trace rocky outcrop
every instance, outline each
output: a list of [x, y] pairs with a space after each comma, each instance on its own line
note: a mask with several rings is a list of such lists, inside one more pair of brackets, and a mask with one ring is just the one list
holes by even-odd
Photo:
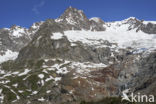
[[103, 63], [107, 64], [109, 62], [111, 55], [111, 51], [108, 45], [108, 47], [99, 48], [95, 48], [91, 46], [85, 46], [81, 43], [76, 43], [75, 42], [76, 46], [71, 46], [71, 44], [68, 39], [64, 36], [60, 39], [56, 40], [55, 39], [51, 39], [51, 36], [53, 36], [52, 32], [51, 35], [45, 35], [47, 34], [40, 36], [36, 37], [36, 39], [30, 43], [20, 51], [19, 55], [16, 61], [19, 62], [21, 62], [27, 60], [31, 60], [31, 59], [35, 60], [47, 58], [60, 58], [62, 59], [75, 61], [82, 62], [88, 62], [86, 61], [97, 63]]
[[151, 34], [156, 34], [156, 24], [149, 23], [147, 24], [142, 25], [141, 30], [146, 33]]
[[136, 77], [133, 77], [131, 81], [127, 84], [129, 84], [128, 87], [132, 88], [132, 89], [135, 93], [139, 92], [143, 94], [152, 95], [156, 96], [155, 95], [156, 93], [155, 90], [156, 81], [155, 83], [156, 76], [155, 71], [156, 73], [156, 52], [153, 52], [151, 53], [145, 57], [142, 57], [140, 61], [138, 66], [139, 69], [135, 76]]
[[18, 26], [14, 25], [9, 28], [4, 28], [0, 29], [0, 63], [4, 62], [8, 60], [12, 60], [16, 58], [18, 54], [18, 52], [30, 42], [34, 36], [34, 35], [38, 30], [40, 26], [43, 22], [38, 22], [40, 23], [34, 23], [30, 28], [30, 29], [25, 28]]
[[[0, 50], [7, 50], [7, 49], [15, 51], [19, 51], [22, 47], [26, 46], [26, 43], [30, 42], [30, 40], [31, 40], [27, 34], [26, 35], [24, 29], [23, 30], [24, 33], [20, 33], [23, 35], [21, 36], [15, 36], [16, 33], [14, 33], [14, 30], [15, 32], [17, 28], [21, 28], [19, 27], [14, 26], [14, 29], [13, 26], [10, 30], [8, 29], [1, 29], [0, 32], [1, 45], [1, 49]], [[13, 33], [14, 35], [11, 34]], [[18, 32], [17, 34], [19, 35]]]
[[[89, 61], [98, 63], [99, 62], [105, 62], [109, 63], [103, 58], [105, 57], [109, 57], [110, 55], [110, 51], [109, 47], [112, 44], [106, 41], [103, 45], [108, 45], [108, 47], [99, 49], [93, 48], [89, 46], [85, 46], [80, 42], [74, 43], [78, 45], [74, 46], [71, 46], [71, 44], [65, 35], [63, 37], [64, 31], [69, 30], [72, 28], [72, 25], [67, 25], [59, 22], [55, 22], [55, 20], [51, 19], [50, 19], [46, 21], [40, 26], [40, 28], [36, 33], [32, 41], [25, 47], [21, 50], [17, 59], [18, 62], [21, 62], [25, 60], [35, 59], [46, 58], [60, 58], [70, 60], [78, 61], [82, 62]], [[58, 33], [62, 34], [62, 38], [58, 39], [52, 39], [53, 33]], [[67, 12], [72, 10], [76, 10], [77, 12], [77, 9], [71, 8], [65, 12]], [[65, 16], [61, 17], [62, 18]]]

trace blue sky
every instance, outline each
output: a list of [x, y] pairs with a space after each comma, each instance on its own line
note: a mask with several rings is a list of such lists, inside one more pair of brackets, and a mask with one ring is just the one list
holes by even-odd
[[15, 24], [20, 26], [27, 27], [31, 26], [33, 22], [43, 21], [49, 18], [56, 18], [60, 16], [64, 11], [67, 7], [71, 6], [76, 8], [81, 9], [84, 11], [88, 18], [95, 17], [99, 17], [103, 19], [105, 21], [111, 21], [122, 20], [129, 17], [133, 16], [138, 18], [139, 19], [149, 20], [156, 21], [156, 0], [1, 0], [0, 5], [0, 28], [5, 27], [9, 27]]

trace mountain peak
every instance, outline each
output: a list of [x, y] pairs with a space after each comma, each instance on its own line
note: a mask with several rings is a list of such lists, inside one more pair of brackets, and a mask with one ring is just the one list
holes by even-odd
[[70, 7], [66, 9], [64, 13], [60, 16], [58, 20], [61, 21], [65, 22], [69, 24], [76, 25], [74, 24], [79, 24], [81, 20], [82, 21], [84, 22], [85, 21], [89, 21], [82, 10], [79, 10], [70, 6]]
[[82, 10], [78, 10], [78, 9], [71, 6], [70, 6], [64, 11], [67, 12], [67, 11], [70, 12], [68, 11], [73, 12], [80, 12], [78, 13], [84, 12]]
[[128, 22], [133, 21], [134, 22], [141, 21], [135, 17], [130, 17], [122, 21], [127, 21]]

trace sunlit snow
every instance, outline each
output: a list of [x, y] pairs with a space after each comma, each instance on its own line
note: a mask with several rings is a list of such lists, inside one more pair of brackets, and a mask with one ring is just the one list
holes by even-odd
[[[117, 44], [119, 47], [120, 48], [132, 47], [133, 48], [156, 48], [156, 36], [153, 34], [147, 34], [140, 31], [136, 33], [136, 31], [135, 30], [129, 31], [123, 31], [125, 30], [127, 26], [126, 25], [121, 27], [120, 27], [117, 29], [114, 27], [113, 26], [105, 31], [101, 32], [84, 31], [65, 31], [65, 35], [69, 40], [71, 42], [75, 42], [79, 41], [85, 44], [91, 45], [95, 45], [99, 44], [100, 46], [100, 40], [107, 40], [112, 43], [117, 43]], [[101, 47], [103, 47], [102, 44]]]
[[24, 72], [21, 73], [17, 76], [22, 76], [27, 74], [32, 70], [26, 69], [25, 68]]
[[58, 40], [62, 38], [63, 36], [63, 34], [59, 33], [53, 33], [53, 36], [52, 34], [51, 39]]
[[13, 60], [17, 58], [18, 54], [18, 52], [14, 52], [10, 50], [7, 50], [4, 55], [0, 55], [0, 63], [10, 60]]

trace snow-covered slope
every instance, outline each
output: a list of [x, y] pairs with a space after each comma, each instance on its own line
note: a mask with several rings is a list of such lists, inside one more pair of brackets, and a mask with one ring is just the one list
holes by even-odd
[[[106, 40], [107, 40], [112, 43], [117, 43], [118, 48], [124, 48], [128, 47], [137, 48], [156, 48], [156, 35], [154, 34], [150, 35], [142, 32], [140, 31], [136, 33], [136, 31], [134, 30], [130, 31], [126, 31], [127, 27], [127, 25], [125, 25], [118, 28], [117, 29], [113, 27], [109, 28], [107, 28], [107, 30], [102, 32], [98, 32], [86, 31], [65, 31], [65, 33], [64, 35], [68, 38], [70, 42], [77, 42], [79, 41], [85, 44], [92, 45], [96, 45], [100, 47], [105, 47], [102, 44], [103, 41]], [[53, 33], [55, 37], [60, 36], [58, 33]]]
[[156, 21], [143, 21], [144, 24], [153, 23], [151, 24], [156, 24]]

